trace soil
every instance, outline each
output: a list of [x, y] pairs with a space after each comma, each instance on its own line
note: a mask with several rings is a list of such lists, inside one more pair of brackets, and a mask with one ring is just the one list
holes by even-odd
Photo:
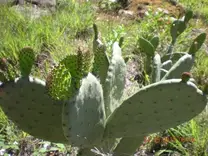
[[[145, 13], [147, 10], [149, 8], [154, 9], [152, 10], [156, 12], [159, 9], [163, 10], [163, 11], [171, 16], [176, 18], [177, 17], [183, 15], [185, 10], [182, 5], [174, 4], [172, 3], [168, 0], [131, 0], [131, 2], [128, 7], [124, 8], [120, 10], [117, 11], [119, 12], [106, 12], [98, 11], [97, 16], [97, 20], [111, 20], [116, 21], [120, 23], [125, 24], [133, 20], [131, 19], [143, 18]], [[121, 10], [124, 12], [126, 12], [124, 16], [124, 14], [120, 14], [121, 12]]]

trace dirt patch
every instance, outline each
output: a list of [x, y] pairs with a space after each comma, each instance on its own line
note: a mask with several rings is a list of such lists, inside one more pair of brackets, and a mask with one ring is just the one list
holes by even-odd
[[98, 9], [97, 14], [97, 20], [102, 20], [113, 21], [124, 24], [129, 23], [129, 21], [135, 20], [136, 19], [140, 19], [144, 17], [148, 9], [150, 9], [154, 12], [161, 10], [166, 14], [170, 15], [169, 16], [177, 18], [179, 16], [183, 15], [185, 10], [184, 9], [182, 5], [177, 4], [173, 4], [171, 3], [167, 0], [132, 0], [128, 7], [121, 9], [118, 11], [116, 11], [104, 12]]

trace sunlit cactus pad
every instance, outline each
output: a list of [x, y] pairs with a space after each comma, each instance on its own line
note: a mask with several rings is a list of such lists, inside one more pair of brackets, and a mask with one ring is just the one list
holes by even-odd
[[13, 82], [4, 83], [1, 86], [2, 91], [0, 95], [0, 104], [3, 110], [8, 117], [12, 121], [23, 130], [32, 135], [38, 138], [40, 138], [54, 142], [65, 143], [66, 141], [62, 131], [61, 118], [62, 103], [60, 102], [54, 101], [47, 95], [44, 82], [40, 80], [31, 77], [27, 78], [18, 78]]
[[203, 111], [207, 103], [206, 96], [203, 95], [202, 91], [198, 90], [196, 86], [190, 81], [186, 83], [182, 82], [181, 79], [173, 79], [171, 80], [165, 80], [148, 86], [143, 88], [137, 93], [125, 101], [110, 117], [107, 123], [106, 131], [105, 132], [105, 136], [110, 137], [118, 137], [126, 136], [124, 137], [142, 135], [152, 133], [164, 130], [181, 124], [192, 119], [194, 117]]

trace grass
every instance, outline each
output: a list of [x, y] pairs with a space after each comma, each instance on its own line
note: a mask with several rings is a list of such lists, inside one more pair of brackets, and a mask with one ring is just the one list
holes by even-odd
[[[47, 49], [51, 54], [54, 60], [58, 61], [67, 55], [76, 51], [78, 41], [80, 40], [88, 45], [89, 48], [92, 48], [92, 40], [93, 36], [92, 29], [92, 24], [96, 22], [102, 35], [102, 40], [106, 43], [108, 52], [110, 53], [114, 41], [118, 41], [120, 37], [124, 36], [123, 55], [130, 55], [135, 52], [139, 53], [139, 47], [137, 41], [140, 36], [147, 37], [157, 35], [160, 37], [160, 45], [157, 51], [161, 54], [165, 53], [171, 40], [169, 31], [170, 27], [170, 18], [161, 13], [156, 14], [150, 9], [147, 17], [142, 20], [136, 20], [123, 24], [106, 16], [106, 19], [96, 21], [96, 13], [94, 8], [92, 2], [78, 3], [72, 0], [64, 0], [66, 1], [61, 1], [57, 7], [57, 11], [52, 13], [51, 15], [41, 16], [38, 20], [32, 19], [26, 14], [17, 13], [13, 8], [9, 8], [6, 6], [0, 6], [0, 33], [1, 37], [0, 48], [0, 57], [8, 57], [15, 61], [18, 59], [18, 53], [20, 49], [26, 46], [29, 46], [33, 48], [38, 55], [43, 52], [43, 46], [47, 45]], [[187, 123], [160, 133], [150, 135], [154, 138], [158, 137], [162, 138], [166, 136], [184, 138], [194, 138], [194, 141], [186, 143], [180, 140], [163, 144], [158, 144], [153, 141], [144, 145], [151, 152], [155, 150], [158, 155], [177, 152], [183, 155], [205, 156], [208, 148], [208, 124], [206, 112]], [[71, 148], [61, 144], [53, 144], [46, 141], [42, 141], [35, 142], [35, 138], [31, 139], [28, 139], [29, 135], [19, 129], [10, 121], [6, 117], [2, 111], [0, 111], [0, 127], [1, 131], [0, 136], [0, 146], [8, 151], [15, 148], [18, 151], [23, 151], [21, 141], [24, 141], [31, 146], [34, 155], [43, 155], [45, 152], [58, 150], [65, 154], [72, 149]], [[206, 57], [205, 48], [202, 48], [197, 56], [196, 65], [193, 70], [193, 74], [200, 86], [203, 87], [204, 83], [208, 83], [207, 77], [208, 73], [208, 60]], [[180, 36], [175, 47], [174, 51], [187, 51], [191, 42], [193, 41], [197, 34], [190, 35], [193, 29], [205, 28], [206, 26], [193, 20], [190, 24], [188, 29]], [[204, 4], [208, 2], [203, 1], [183, 0], [178, 1], [196, 11], [201, 7], [200, 12], [208, 19], [208, 11]], [[44, 74], [39, 73], [39, 69], [36, 68], [33, 72], [33, 76], [40, 76], [43, 80], [50, 69], [46, 69]], [[12, 144], [16, 141], [19, 144]], [[204, 2], [203, 6], [201, 2]]]
[[208, 1], [204, 0], [199, 0], [197, 1], [193, 0], [178, 0], [178, 2], [182, 4], [188, 8], [193, 10], [195, 13], [204, 17], [207, 22], [208, 14], [208, 9], [207, 4], [208, 6]]

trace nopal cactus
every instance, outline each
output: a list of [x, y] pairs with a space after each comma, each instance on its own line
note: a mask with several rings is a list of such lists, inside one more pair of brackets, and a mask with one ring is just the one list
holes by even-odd
[[[122, 55], [122, 50], [119, 43], [115, 42], [113, 46], [113, 52], [110, 60], [107, 56], [105, 50], [104, 45], [97, 37], [97, 26], [94, 24], [95, 36], [93, 44], [94, 49], [92, 53], [86, 53], [79, 51], [75, 54], [71, 54], [62, 60], [57, 67], [54, 68], [48, 76], [46, 82], [32, 76], [30, 72], [32, 67], [33, 56], [30, 49], [30, 55], [25, 56], [26, 60], [20, 58], [19, 63], [23, 65], [28, 62], [28, 68], [21, 68], [21, 76], [10, 81], [5, 82], [4, 76], [1, 76], [2, 85], [0, 86], [3, 92], [0, 96], [0, 105], [7, 116], [23, 130], [32, 135], [49, 141], [68, 144], [79, 147], [80, 151], [78, 155], [88, 156], [95, 155], [89, 150], [95, 146], [99, 148], [105, 148], [107, 143], [116, 144], [112, 150], [113, 154], [119, 156], [133, 154], [137, 147], [142, 143], [143, 139], [147, 134], [161, 131], [181, 124], [190, 120], [201, 112], [205, 108], [207, 101], [206, 97], [202, 91], [198, 89], [196, 85], [187, 79], [184, 82], [184, 77], [176, 79], [170, 79], [159, 81], [161, 73], [155, 72], [155, 83], [147, 86], [139, 90], [133, 95], [129, 97], [123, 97], [125, 83], [126, 65]], [[156, 55], [154, 61], [154, 71], [159, 70], [162, 63], [159, 55]]]

